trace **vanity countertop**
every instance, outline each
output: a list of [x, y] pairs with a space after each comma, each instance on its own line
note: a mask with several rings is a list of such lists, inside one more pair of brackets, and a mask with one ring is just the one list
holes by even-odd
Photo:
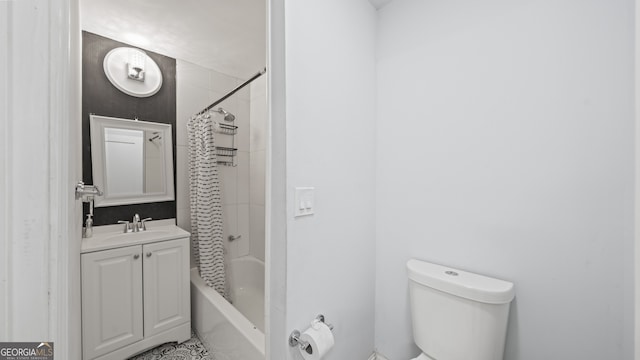
[[120, 224], [113, 225], [95, 226], [93, 229], [93, 236], [90, 238], [83, 238], [81, 244], [81, 253], [86, 253], [103, 250], [130, 246], [182, 238], [189, 237], [190, 233], [182, 229], [175, 225], [175, 219], [168, 219], [166, 220], [146, 221], [147, 230], [145, 231], [130, 233], [124, 233], [124, 225]]

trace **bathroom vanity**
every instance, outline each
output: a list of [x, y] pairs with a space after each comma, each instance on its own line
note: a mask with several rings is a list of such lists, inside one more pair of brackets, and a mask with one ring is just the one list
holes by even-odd
[[124, 233], [124, 225], [112, 225], [95, 227], [91, 238], [83, 238], [81, 247], [82, 309], [82, 337], [83, 359], [120, 360], [167, 342], [184, 342], [191, 337], [189, 259], [189, 233], [175, 226], [175, 220], [148, 221], [146, 231]]

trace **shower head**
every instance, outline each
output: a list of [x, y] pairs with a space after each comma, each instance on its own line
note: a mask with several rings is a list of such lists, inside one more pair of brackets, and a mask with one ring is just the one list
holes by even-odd
[[224, 121], [231, 122], [232, 122], [235, 120], [235, 116], [224, 109], [220, 107], [216, 110], [215, 111], [217, 112], [223, 115], [224, 115]]

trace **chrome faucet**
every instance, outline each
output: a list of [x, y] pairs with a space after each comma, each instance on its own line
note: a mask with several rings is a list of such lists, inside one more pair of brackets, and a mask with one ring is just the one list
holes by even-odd
[[153, 219], [149, 217], [150, 218], [147, 218], [140, 220], [139, 230], [137, 231], [146, 231], [146, 221], [149, 221]]
[[129, 233], [133, 232], [133, 230], [129, 221], [125, 221], [121, 220], [116, 222], [119, 224], [124, 224], [124, 233]]
[[136, 213], [133, 217], [132, 222], [133, 232], [139, 232], [140, 230], [140, 218], [139, 214]]
[[153, 219], [151, 218], [146, 218], [141, 220], [139, 214], [136, 213], [133, 217], [132, 222], [126, 221], [118, 221], [118, 224], [124, 224], [124, 233], [126, 233], [146, 231], [146, 226], [145, 222]]

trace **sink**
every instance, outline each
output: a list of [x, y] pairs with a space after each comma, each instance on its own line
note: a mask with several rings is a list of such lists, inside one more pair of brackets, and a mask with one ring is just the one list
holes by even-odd
[[175, 219], [169, 220], [160, 220], [147, 222], [147, 230], [138, 232], [124, 233], [122, 224], [99, 226], [94, 227], [93, 237], [88, 238], [82, 238], [81, 253], [97, 251], [109, 248], [116, 248], [168, 240], [184, 238], [191, 236], [188, 232], [175, 225]]
[[125, 240], [130, 241], [137, 241], [152, 240], [160, 238], [164, 239], [165, 236], [169, 234], [169, 231], [163, 230], [148, 230], [144, 231], [127, 233], [111, 234], [104, 237], [103, 241], [110, 242]]

